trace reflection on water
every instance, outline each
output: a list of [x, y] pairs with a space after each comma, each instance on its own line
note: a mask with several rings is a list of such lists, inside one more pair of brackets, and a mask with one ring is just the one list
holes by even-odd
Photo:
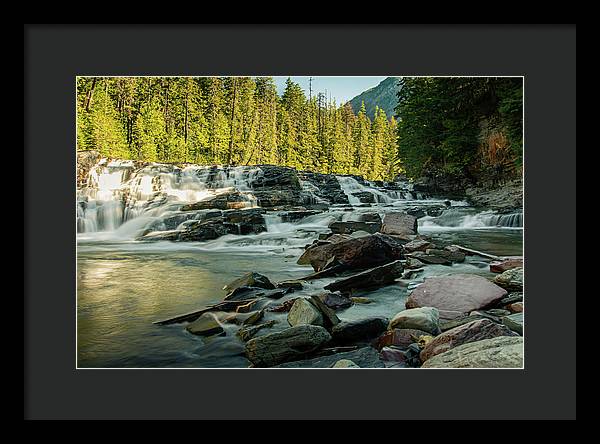
[[[197, 337], [186, 332], [183, 325], [157, 326], [151, 322], [197, 309], [209, 304], [221, 301], [225, 293], [221, 288], [233, 279], [248, 271], [257, 271], [268, 276], [274, 281], [301, 277], [311, 271], [310, 267], [295, 264], [301, 250], [296, 246], [292, 248], [258, 247], [247, 246], [229, 251], [223, 248], [212, 251], [197, 243], [188, 244], [94, 243], [80, 241], [78, 248], [78, 367], [247, 367], [249, 363], [243, 355], [243, 343], [233, 335], [208, 339]], [[457, 244], [498, 255], [522, 255], [522, 230], [495, 228], [497, 229], [436, 231], [427, 234], [443, 245]], [[407, 293], [406, 286], [393, 285], [376, 291], [358, 292], [354, 296], [365, 296], [372, 300], [371, 304], [357, 304], [337, 314], [343, 321], [368, 316], [392, 316], [403, 309]], [[472, 255], [464, 264], [429, 266], [416, 279], [447, 273], [466, 272], [490, 276], [486, 261]], [[293, 297], [318, 293], [319, 289], [334, 279], [324, 279], [314, 282], [301, 292], [288, 295]], [[272, 332], [286, 327], [285, 321], [275, 326]]]
[[249, 270], [260, 270], [277, 281], [305, 274], [305, 268], [295, 265], [294, 259], [283, 257], [276, 259], [249, 254], [241, 255], [182, 251], [151, 253], [140, 251], [128, 252], [114, 251], [80, 252], [78, 258], [78, 366], [83, 367], [100, 367], [191, 366], [214, 367], [227, 362], [227, 366], [248, 366], [244, 356], [238, 356], [242, 351], [242, 344], [228, 344], [226, 348], [218, 345], [221, 339], [209, 341], [190, 335], [179, 325], [165, 327], [153, 325], [154, 321], [197, 309], [207, 304], [218, 302], [224, 297], [222, 286]]

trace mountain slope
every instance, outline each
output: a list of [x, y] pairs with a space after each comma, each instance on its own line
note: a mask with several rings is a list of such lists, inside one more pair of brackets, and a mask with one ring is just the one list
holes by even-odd
[[375, 107], [378, 106], [384, 110], [388, 118], [395, 114], [395, 108], [398, 102], [397, 95], [396, 95], [399, 90], [398, 77], [388, 77], [376, 86], [365, 91], [349, 101], [355, 113], [359, 112], [362, 102], [364, 101], [367, 114], [372, 120], [374, 117]]

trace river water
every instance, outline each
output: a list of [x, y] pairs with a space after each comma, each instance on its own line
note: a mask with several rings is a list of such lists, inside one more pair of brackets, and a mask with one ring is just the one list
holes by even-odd
[[[362, 212], [386, 213], [407, 207], [439, 205], [443, 200], [421, 199], [373, 188], [373, 194], [382, 193], [373, 205], [363, 206], [352, 197], [350, 205], [334, 205], [326, 212], [311, 216], [294, 223], [283, 223], [276, 214], [266, 216], [267, 232], [254, 235], [228, 235], [206, 242], [140, 242], [134, 240], [136, 233], [178, 210], [176, 203], [199, 200], [232, 187], [248, 193], [248, 207], [254, 206], [249, 183], [259, 173], [248, 168], [229, 174], [218, 187], [203, 188], [202, 180], [179, 180], [165, 187], [165, 181], [173, 172], [157, 169], [150, 174], [136, 174], [119, 164], [114, 168], [101, 167], [90, 173], [92, 185], [85, 193], [87, 197], [86, 212], [78, 205], [77, 264], [77, 363], [80, 368], [218, 367], [223, 368], [247, 367], [249, 363], [243, 355], [244, 344], [233, 335], [235, 327], [226, 325], [227, 335], [208, 338], [195, 336], [185, 331], [185, 324], [161, 326], [153, 322], [220, 302], [225, 295], [222, 286], [249, 271], [256, 271], [269, 277], [273, 282], [306, 276], [313, 268], [295, 264], [306, 245], [328, 230], [329, 223], [336, 220], [357, 220]], [[502, 256], [522, 256], [523, 234], [521, 215], [501, 216], [484, 209], [471, 208], [464, 202], [451, 201], [451, 207], [438, 217], [425, 216], [419, 219], [419, 232], [430, 236], [441, 245], [456, 244]], [[411, 288], [399, 284], [353, 295], [368, 297], [373, 303], [355, 305], [336, 313], [343, 321], [375, 315], [390, 317], [404, 309], [404, 302]], [[427, 276], [460, 272], [475, 273], [490, 277], [488, 262], [476, 256], [468, 256], [464, 263], [449, 266], [431, 265], [415, 278], [415, 284]], [[146, 204], [153, 199], [148, 185], [159, 177], [168, 195], [175, 197], [155, 206]], [[310, 282], [301, 290], [286, 296], [277, 302], [293, 297], [318, 293], [332, 278]], [[137, 186], [137, 194], [124, 206], [115, 205], [115, 191], [125, 187]], [[263, 333], [281, 330], [286, 327], [284, 314], [268, 313], [264, 319], [275, 319], [279, 322]], [[370, 187], [340, 179], [341, 187], [348, 193]], [[196, 170], [190, 177], [199, 177]]]

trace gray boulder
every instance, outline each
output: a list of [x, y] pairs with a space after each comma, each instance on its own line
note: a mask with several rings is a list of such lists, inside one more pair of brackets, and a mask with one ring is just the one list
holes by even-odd
[[423, 283], [412, 291], [405, 304], [407, 308], [428, 307], [436, 307], [440, 312], [440, 316], [445, 319], [452, 319], [475, 310], [488, 307], [503, 298], [508, 292], [483, 277], [471, 274], [455, 274], [447, 276], [438, 276], [426, 278]]
[[371, 317], [352, 321], [343, 321], [333, 327], [331, 333], [333, 340], [339, 343], [349, 343], [368, 340], [380, 335], [381, 333], [385, 331], [388, 325], [388, 319], [381, 317]]
[[422, 368], [523, 368], [523, 338], [519, 336], [501, 336], [494, 338], [481, 340], [464, 344], [437, 355], [427, 360], [422, 366]]
[[524, 274], [522, 266], [505, 271], [494, 278], [494, 282], [501, 287], [509, 291], [519, 292], [523, 292], [523, 276]]
[[396, 314], [389, 323], [388, 329], [392, 329], [396, 328], [401, 329], [415, 329], [424, 331], [434, 335], [440, 334], [439, 319], [439, 311], [433, 307], [422, 307], [404, 310]]
[[402, 261], [398, 260], [391, 263], [368, 270], [346, 278], [331, 283], [323, 287], [327, 290], [334, 291], [348, 292], [354, 289], [380, 287], [393, 283], [398, 278], [402, 276], [403, 270]]
[[313, 325], [299, 325], [279, 332], [272, 333], [250, 339], [246, 344], [245, 351], [248, 358], [256, 367], [271, 367], [282, 363], [288, 361], [301, 359], [304, 355], [312, 353], [317, 350], [332, 338], [325, 328]]
[[313, 325], [324, 326], [324, 318], [320, 311], [310, 302], [304, 298], [297, 298], [288, 313], [287, 318], [288, 322], [291, 326], [304, 325]]
[[423, 363], [434, 356], [447, 351], [458, 346], [468, 343], [501, 336], [516, 336], [508, 327], [495, 323], [487, 319], [476, 320], [471, 322], [447, 331], [437, 336], [424, 347], [420, 354], [420, 358]]
[[417, 234], [417, 218], [404, 212], [395, 212], [393, 213], [389, 213], [384, 216], [383, 223], [381, 230], [382, 233], [393, 235], [412, 235]]

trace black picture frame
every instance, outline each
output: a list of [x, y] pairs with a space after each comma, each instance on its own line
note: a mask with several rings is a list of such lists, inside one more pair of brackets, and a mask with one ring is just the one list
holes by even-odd
[[[24, 417], [28, 419], [575, 419], [576, 377], [575, 167], [576, 149], [576, 29], [574, 25], [530, 26], [398, 25], [24, 25], [25, 176]], [[75, 219], [73, 215], [75, 164], [75, 75], [271, 75], [523, 75], [525, 79], [525, 255], [527, 306], [527, 332], [524, 370], [351, 371], [263, 370], [76, 370], [75, 341]], [[555, 256], [547, 253], [556, 243], [557, 227], [548, 219], [558, 200], [561, 208], [560, 234], [561, 261], [559, 278]]]

